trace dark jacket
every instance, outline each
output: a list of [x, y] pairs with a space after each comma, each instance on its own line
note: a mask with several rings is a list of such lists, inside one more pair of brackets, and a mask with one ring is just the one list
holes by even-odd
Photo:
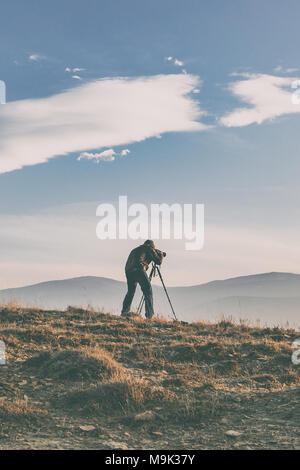
[[133, 270], [140, 268], [147, 270], [149, 265], [152, 261], [156, 264], [161, 265], [164, 255], [161, 251], [144, 244], [139, 246], [131, 251], [127, 260], [125, 270], [127, 272], [135, 271]]

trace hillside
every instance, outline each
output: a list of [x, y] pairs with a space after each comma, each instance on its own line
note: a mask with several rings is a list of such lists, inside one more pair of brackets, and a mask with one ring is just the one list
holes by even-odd
[[0, 437], [1, 449], [260, 449], [300, 449], [299, 410], [300, 387], [299, 366], [293, 365], [291, 343], [300, 336], [299, 332], [277, 328], [252, 328], [245, 324], [235, 325], [225, 321], [214, 324], [204, 323], [183, 324], [156, 319], [151, 322], [135, 315], [125, 319], [112, 315], [70, 307], [66, 312], [54, 310], [47, 311], [11, 305], [0, 309], [0, 340], [5, 341], [7, 352], [7, 365], [1, 365], [0, 402]]
[[[274, 272], [262, 274], [246, 276], [211, 282], [199, 285], [182, 287], [170, 287], [169, 292], [178, 316], [181, 320], [190, 321], [197, 321], [201, 320], [218, 321], [224, 316], [230, 315], [234, 320], [246, 319], [255, 324], [259, 321], [261, 325], [275, 326], [279, 325], [284, 326], [300, 327], [299, 313], [300, 309], [300, 275], [288, 273], [278, 273]], [[25, 305], [35, 306], [50, 309], [64, 309], [71, 304], [86, 308], [90, 306], [119, 314], [126, 289], [126, 283], [103, 277], [88, 276], [69, 279], [45, 282], [19, 288], [0, 290], [0, 301], [5, 302], [13, 300]], [[155, 308], [158, 313], [165, 314], [170, 311], [165, 295], [160, 285], [154, 285], [154, 292]], [[138, 304], [140, 297], [140, 291], [134, 301], [134, 307]], [[163, 272], [165, 279], [167, 284], [167, 275]]]

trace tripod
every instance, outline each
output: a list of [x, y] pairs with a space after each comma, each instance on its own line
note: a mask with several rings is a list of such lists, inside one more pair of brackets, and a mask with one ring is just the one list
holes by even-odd
[[[152, 278], [155, 277], [156, 273], [159, 275], [163, 288], [165, 292], [172, 311], [174, 318], [175, 321], [178, 321], [177, 317], [175, 313], [174, 309], [169, 296], [165, 285], [159, 268], [153, 261], [152, 266], [152, 268], [149, 276], [149, 280], [151, 283]], [[141, 313], [145, 300], [144, 295], [143, 295], [139, 303], [137, 311], [138, 314], [142, 314]]]

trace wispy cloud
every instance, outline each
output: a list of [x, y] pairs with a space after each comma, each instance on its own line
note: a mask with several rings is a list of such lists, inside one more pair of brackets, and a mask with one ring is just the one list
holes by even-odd
[[31, 54], [28, 59], [29, 59], [29, 61], [37, 62], [41, 60], [45, 59], [45, 56], [38, 54]]
[[68, 66], [66, 67], [65, 68], [65, 72], [71, 72], [76, 73], [82, 71], [86, 70], [84, 69], [86, 68], [76, 67], [72, 68]]
[[168, 74], [133, 79], [119, 78], [98, 80], [43, 99], [30, 99], [10, 102], [0, 108], [0, 173], [3, 173], [44, 162], [53, 157], [66, 154], [129, 144], [168, 132], [198, 131], [208, 129], [207, 125], [198, 121], [204, 113], [197, 101], [193, 100], [191, 93], [195, 88], [199, 88], [199, 80], [197, 76], [181, 74]]
[[279, 73], [288, 74], [297, 72], [299, 70], [296, 68], [284, 68], [283, 66], [279, 65], [278, 66], [274, 68], [274, 72]]
[[124, 149], [117, 153], [114, 149], [110, 148], [99, 153], [95, 152], [82, 152], [77, 159], [79, 161], [84, 159], [96, 161], [94, 162], [98, 163], [101, 161], [105, 162], [109, 162], [114, 161], [116, 156], [125, 156], [130, 153], [130, 149]]
[[228, 127], [237, 127], [246, 126], [255, 123], [260, 124], [265, 121], [273, 119], [283, 115], [295, 113], [300, 113], [300, 106], [293, 103], [293, 93], [296, 91], [291, 88], [295, 78], [289, 77], [282, 77], [264, 74], [241, 74], [242, 79], [234, 82], [230, 84], [229, 88], [231, 93], [249, 106], [236, 108], [220, 119], [221, 124]]
[[79, 156], [77, 160], [87, 159], [96, 161], [98, 163], [101, 161], [107, 162], [114, 161], [115, 159], [116, 153], [113, 149], [109, 149], [99, 153], [86, 152], [82, 152]]
[[84, 71], [85, 69], [81, 67], [74, 67], [72, 68], [68, 66], [66, 67], [65, 68], [65, 72], [69, 73], [73, 73], [72, 78], [78, 80], [82, 80], [82, 77], [77, 73]]
[[182, 62], [182, 61], [175, 58], [174, 61], [174, 65], [181, 67], [185, 64]]
[[172, 63], [176, 66], [183, 67], [184, 63], [184, 62], [174, 57], [170, 56], [166, 57], [166, 59], [167, 61]]

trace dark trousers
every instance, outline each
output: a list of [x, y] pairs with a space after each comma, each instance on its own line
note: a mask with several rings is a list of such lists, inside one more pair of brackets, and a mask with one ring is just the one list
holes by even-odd
[[153, 300], [152, 287], [149, 279], [146, 272], [141, 268], [127, 272], [126, 271], [127, 284], [128, 290], [123, 302], [122, 315], [124, 315], [129, 312], [136, 289], [138, 282], [142, 290], [145, 300], [145, 314], [147, 318], [151, 318], [154, 314], [153, 305]]

